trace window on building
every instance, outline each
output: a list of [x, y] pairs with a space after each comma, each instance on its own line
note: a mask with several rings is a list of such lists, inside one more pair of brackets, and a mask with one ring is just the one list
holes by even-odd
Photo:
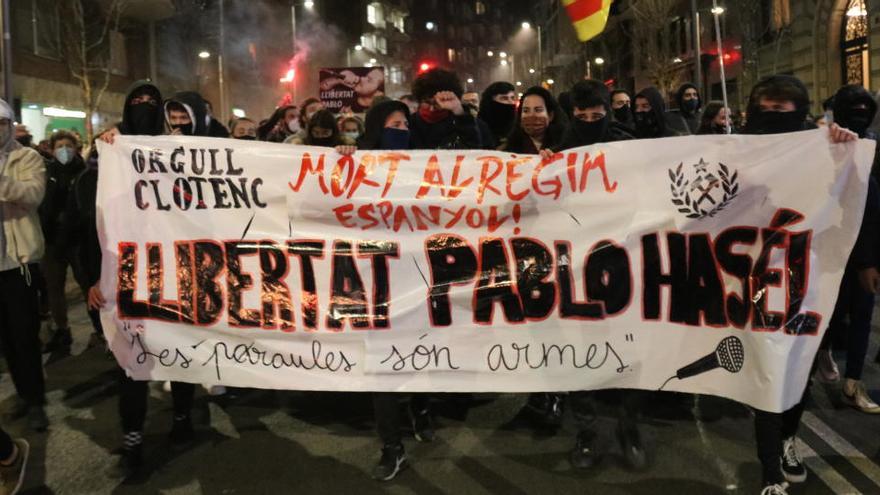
[[367, 19], [368, 23], [374, 26], [379, 27], [385, 27], [385, 21], [382, 4], [378, 3], [372, 3], [367, 6]]
[[405, 16], [401, 12], [395, 11], [391, 16], [391, 22], [395, 29], [402, 33], [405, 32]]
[[455, 56], [456, 54], [454, 49], [450, 48], [447, 51], [447, 56], [448, 60], [450, 63], [454, 63], [456, 58]]
[[475, 7], [474, 9], [476, 14], [479, 15], [484, 15], [486, 11], [486, 7], [484, 2], [479, 0], [475, 1]]
[[867, 87], [869, 82], [868, 27], [867, 11], [864, 0], [849, 0], [844, 15], [844, 21], [842, 25], [842, 56], [843, 80], [845, 84], [859, 84]]
[[381, 36], [375, 36], [375, 50], [383, 54], [387, 54], [387, 41], [385, 37]]

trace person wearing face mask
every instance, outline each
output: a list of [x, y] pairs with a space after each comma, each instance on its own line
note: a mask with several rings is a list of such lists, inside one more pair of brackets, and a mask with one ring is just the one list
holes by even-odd
[[254, 121], [246, 117], [242, 117], [235, 120], [232, 125], [231, 135], [233, 139], [250, 140], [257, 140], [257, 126]]
[[687, 124], [679, 113], [667, 112], [665, 101], [657, 88], [649, 87], [644, 89], [636, 95], [633, 115], [635, 135], [638, 139], [648, 139], [686, 135], [690, 134]]
[[616, 89], [611, 92], [611, 107], [613, 120], [621, 124], [629, 129], [634, 129], [631, 96], [628, 91], [621, 89]]
[[166, 123], [170, 130], [169, 134], [174, 135], [197, 136], [228, 137], [228, 133], [222, 133], [215, 136], [211, 134], [211, 125], [212, 118], [208, 112], [207, 104], [199, 93], [189, 91], [178, 93], [166, 101], [164, 105]]
[[466, 111], [461, 100], [463, 93], [463, 85], [455, 73], [440, 68], [430, 70], [418, 76], [413, 84], [413, 94], [419, 101], [419, 110], [410, 117], [411, 144], [413, 149], [494, 149], [494, 140], [486, 124]]
[[17, 394], [21, 401], [12, 413], [14, 417], [28, 416], [28, 426], [39, 431], [47, 429], [48, 421], [44, 410], [45, 388], [39, 336], [40, 325], [38, 296], [32, 274], [39, 270], [38, 264], [44, 253], [44, 241], [39, 219], [38, 208], [44, 195], [46, 184], [46, 170], [43, 158], [35, 150], [23, 146], [14, 139], [14, 111], [5, 101], [0, 100], [0, 295], [0, 343]]
[[537, 154], [543, 149], [550, 149], [560, 144], [568, 124], [568, 120], [555, 98], [544, 88], [536, 86], [526, 90], [521, 98], [514, 127], [504, 145], [498, 148], [503, 151], [526, 154]]
[[[50, 146], [53, 151], [53, 158], [47, 165], [47, 181], [45, 194], [39, 209], [42, 230], [45, 242], [45, 254], [39, 266], [45, 278], [49, 305], [55, 328], [54, 332], [44, 348], [44, 352], [69, 351], [72, 340], [68, 319], [67, 301], [65, 291], [68, 268], [72, 267], [77, 281], [83, 280], [79, 273], [79, 264], [74, 262], [71, 249], [62, 240], [60, 231], [65, 220], [67, 199], [75, 179], [86, 166], [79, 152], [79, 144], [75, 135], [66, 131], [56, 131], [50, 138]], [[87, 286], [83, 286], [83, 293], [87, 295]]]
[[700, 125], [696, 134], [702, 135], [709, 134], [727, 134], [727, 125], [731, 125], [731, 132], [733, 132], [730, 109], [725, 107], [722, 101], [710, 101], [702, 112]]
[[490, 131], [496, 147], [503, 145], [507, 137], [513, 128], [516, 116], [516, 104], [517, 100], [515, 88], [511, 83], [501, 81], [493, 83], [484, 90], [479, 105], [478, 119], [486, 123]]
[[299, 109], [296, 106], [290, 105], [277, 108], [269, 119], [259, 124], [257, 131], [257, 138], [262, 141], [275, 142], [283, 142], [291, 136], [298, 134], [301, 130]]
[[353, 143], [357, 141], [364, 132], [364, 125], [360, 119], [356, 117], [345, 117], [340, 124], [340, 130], [343, 136]]
[[671, 113], [678, 113], [684, 120], [687, 125], [690, 134], [695, 134], [699, 128], [702, 103], [697, 87], [692, 83], [684, 83], [678, 89], [675, 96], [675, 100], [678, 108]]
[[[634, 138], [623, 125], [612, 120], [611, 113], [610, 99], [607, 87], [599, 80], [586, 80], [576, 83], [570, 92], [573, 108], [573, 119], [561, 144], [556, 151], [608, 142], [628, 140]], [[571, 465], [579, 469], [589, 469], [596, 465], [601, 456], [597, 448], [603, 443], [599, 441], [595, 426], [597, 421], [596, 391], [580, 391], [569, 393], [569, 402], [578, 427], [578, 432], [574, 447], [569, 454]], [[616, 434], [627, 463], [634, 469], [643, 469], [647, 463], [645, 451], [638, 426], [638, 416], [640, 392], [623, 390], [607, 391], [619, 399], [620, 407], [616, 410], [617, 422]]]
[[[400, 411], [399, 399], [410, 398], [409, 408], [411, 419], [416, 427], [415, 435], [418, 441], [430, 441], [433, 437], [433, 430], [422, 427], [425, 416], [418, 413], [427, 410], [428, 403], [426, 394], [414, 394], [410, 395], [390, 392], [377, 392], [372, 394], [374, 414], [378, 433], [382, 443], [381, 458], [372, 471], [372, 477], [378, 481], [390, 481], [409, 465], [402, 440], [401, 429], [403, 422]], [[374, 105], [366, 114], [364, 135], [358, 140], [358, 148], [365, 150], [410, 150], [409, 107], [401, 101], [388, 100]]]
[[559, 148], [561, 150], [605, 142], [628, 140], [633, 138], [631, 131], [621, 124], [612, 120], [608, 89], [601, 81], [591, 80], [577, 82], [570, 92], [573, 108], [573, 118]]
[[[839, 381], [840, 375], [831, 353], [831, 346], [836, 336], [846, 335], [846, 364], [841, 398], [844, 403], [864, 413], [880, 414], [880, 407], [869, 396], [861, 379], [868, 347], [876, 292], [880, 286], [879, 260], [880, 242], [871, 249], [859, 249], [859, 243], [877, 238], [880, 231], [869, 219], [875, 214], [869, 209], [872, 200], [869, 196], [859, 240], [848, 261], [840, 287], [837, 302], [817, 357], [817, 377], [826, 383]], [[869, 93], [860, 85], [847, 85], [837, 90], [832, 103], [833, 121], [843, 127], [850, 129], [861, 137], [868, 137], [868, 129], [877, 111], [877, 104]]]
[[[210, 122], [204, 102], [197, 93], [180, 93], [164, 104], [158, 87], [148, 82], [138, 82], [129, 93], [123, 111], [123, 120], [116, 128], [101, 135], [99, 139], [112, 145], [116, 134], [156, 136], [164, 134], [167, 126], [175, 135], [207, 135]], [[132, 380], [120, 367], [118, 404], [123, 434], [123, 442], [117, 466], [119, 475], [130, 479], [142, 475], [143, 461], [143, 432], [148, 408], [149, 382]], [[79, 254], [83, 262], [84, 275], [90, 286], [88, 293], [88, 309], [98, 311], [107, 303], [99, 287], [101, 260], [101, 251], [92, 211], [96, 201], [98, 168], [87, 168], [77, 182], [75, 198], [83, 211], [77, 217], [85, 216], [85, 221], [80, 221], [76, 230], [81, 249], [90, 251]], [[191, 418], [195, 389], [195, 385], [189, 383], [171, 382], [171, 390], [173, 409], [171, 430], [168, 436], [172, 449], [182, 449], [194, 442], [195, 434]]]
[[[755, 431], [757, 451], [763, 473], [763, 484], [762, 495], [786, 495], [789, 483], [805, 482], [807, 472], [796, 446], [795, 438], [809, 393], [809, 382], [804, 391], [801, 402], [783, 413], [755, 410]], [[801, 131], [815, 127], [807, 124], [810, 101], [806, 86], [798, 79], [792, 76], [776, 75], [761, 79], [751, 91], [746, 112], [746, 122], [743, 130], [744, 134], [776, 134]], [[832, 123], [829, 127], [829, 137], [832, 144], [859, 139], [857, 134]], [[866, 210], [866, 218], [876, 217], [872, 212], [877, 206], [876, 200], [866, 202], [875, 206]], [[869, 197], [876, 197], [876, 184], [869, 186]], [[791, 164], [795, 169], [797, 164]]]

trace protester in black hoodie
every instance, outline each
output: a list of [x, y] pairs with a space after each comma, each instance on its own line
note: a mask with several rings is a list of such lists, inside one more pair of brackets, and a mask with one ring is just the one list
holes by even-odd
[[573, 119], [559, 149], [566, 149], [599, 143], [633, 139], [631, 131], [619, 122], [612, 120], [608, 89], [601, 81], [593, 80], [587, 80], [576, 83], [570, 92], [573, 109]]
[[[180, 93], [163, 105], [159, 89], [150, 82], [136, 84], [128, 95], [123, 112], [123, 121], [114, 133], [155, 136], [163, 134], [164, 122], [178, 134], [203, 136], [208, 134], [209, 117], [203, 99], [196, 93]], [[143, 464], [142, 448], [143, 430], [147, 412], [148, 382], [132, 380], [120, 369], [120, 385], [119, 408], [124, 436], [119, 468], [124, 476], [137, 476]], [[94, 210], [95, 198], [89, 196], [97, 191], [97, 168], [91, 169], [87, 168], [77, 181], [76, 192], [71, 199], [78, 200], [79, 205], [72, 215], [79, 219], [79, 238], [83, 240], [83, 247], [93, 250], [84, 255], [84, 263], [88, 268], [89, 281], [94, 283], [89, 290], [89, 309], [99, 310], [106, 302], [99, 286], [101, 257], [95, 226]], [[191, 443], [195, 437], [191, 417], [195, 388], [193, 384], [172, 381], [173, 421], [169, 437], [173, 447], [183, 447]], [[112, 144], [114, 132], [101, 139]]]
[[270, 118], [259, 126], [257, 133], [258, 139], [262, 141], [277, 142], [284, 142], [288, 137], [298, 134], [302, 127], [300, 121], [300, 113], [297, 107], [292, 105], [277, 108]]
[[494, 149], [494, 140], [490, 131], [486, 125], [465, 111], [461, 99], [463, 92], [462, 84], [455, 73], [441, 69], [432, 69], [420, 75], [413, 83], [413, 94], [419, 102], [419, 111], [410, 118], [411, 144], [412, 149]]
[[[795, 437], [809, 394], [809, 383], [799, 404], [782, 413], [755, 410], [755, 425], [757, 449], [763, 472], [763, 495], [786, 495], [789, 482], [803, 482], [808, 474], [796, 449]], [[809, 109], [809, 96], [806, 88], [800, 80], [791, 76], [777, 75], [762, 79], [752, 90], [748, 104], [744, 134], [774, 134], [801, 131], [815, 126], [808, 125], [806, 120]], [[842, 142], [858, 139], [857, 135], [833, 123], [829, 128], [829, 134], [832, 142]]]
[[521, 99], [514, 127], [505, 144], [499, 149], [515, 153], [536, 154], [543, 149], [552, 149], [560, 145], [568, 125], [568, 119], [551, 93], [542, 87], [535, 86], [526, 90]]
[[228, 131], [220, 124], [221, 129], [211, 126], [212, 118], [209, 113], [207, 103], [198, 92], [179, 92], [165, 102], [164, 107], [166, 123], [171, 130], [170, 135], [208, 136], [213, 137], [228, 137]]
[[689, 134], [687, 124], [681, 116], [675, 113], [666, 112], [666, 104], [658, 89], [654, 87], [649, 87], [644, 89], [636, 95], [633, 115], [635, 127], [636, 137], [640, 139], [658, 138], [685, 135]]
[[[623, 125], [612, 120], [609, 93], [607, 87], [599, 80], [586, 80], [576, 83], [570, 92], [572, 101], [574, 118], [560, 148], [566, 149], [606, 142], [628, 140], [634, 138]], [[579, 431], [577, 435], [575, 447], [570, 451], [570, 462], [576, 468], [587, 469], [595, 465], [599, 458], [597, 447], [602, 444], [598, 440], [595, 426], [597, 419], [595, 399], [596, 392], [592, 391], [571, 392], [569, 396], [571, 406]], [[616, 431], [627, 463], [633, 468], [640, 469], [646, 465], [646, 457], [638, 426], [638, 392], [622, 390], [614, 391], [620, 401], [620, 407], [617, 412], [618, 423]]]
[[479, 107], [478, 118], [486, 123], [491, 133], [496, 148], [502, 146], [513, 128], [516, 115], [516, 96], [515, 87], [510, 83], [501, 81], [490, 84], [483, 92]]
[[[55, 325], [54, 333], [44, 348], [44, 352], [64, 351], [68, 352], [72, 341], [71, 331], [68, 324], [66, 286], [68, 267], [72, 268], [77, 282], [82, 281], [78, 264], [75, 259], [71, 248], [63, 237], [61, 230], [67, 214], [67, 199], [77, 176], [86, 166], [79, 153], [80, 145], [75, 135], [66, 131], [57, 131], [50, 137], [50, 147], [53, 151], [53, 158], [47, 165], [46, 191], [38, 211], [45, 242], [45, 253], [40, 263], [41, 271], [45, 278], [50, 309]], [[88, 285], [82, 285], [83, 294], [87, 295]]]
[[[408, 395], [389, 392], [378, 392], [373, 394], [373, 404], [378, 433], [383, 444], [380, 460], [372, 471], [372, 477], [379, 481], [389, 481], [408, 465], [400, 430], [403, 422], [400, 412], [399, 399]], [[409, 109], [404, 102], [389, 100], [374, 105], [367, 113], [365, 119], [365, 133], [358, 142], [358, 148], [368, 150], [409, 150], [410, 132], [408, 127]], [[409, 398], [409, 418], [414, 429], [414, 437], [421, 442], [430, 442], [434, 435], [429, 413], [429, 402], [427, 394], [411, 394]]]
[[[880, 279], [879, 267], [880, 245], [874, 242], [876, 248], [860, 252], [858, 243], [851, 254], [842, 280], [836, 305], [817, 357], [818, 372], [823, 379], [828, 375], [839, 375], [831, 353], [831, 344], [835, 335], [846, 335], [846, 366], [841, 398], [843, 402], [863, 412], [873, 414], [880, 413], [880, 407], [868, 395], [861, 380], [864, 363], [868, 348], [875, 297]], [[848, 85], [839, 89], [833, 98], [832, 110], [834, 122], [857, 133], [860, 137], [865, 138], [878, 106], [868, 91], [859, 85]], [[871, 211], [872, 199], [870, 193], [858, 242], [866, 242], [879, 237], [878, 226], [868, 221], [878, 215]]]
[[684, 119], [691, 134], [696, 134], [700, 123], [700, 118], [702, 103], [698, 89], [693, 83], [685, 83], [680, 86], [676, 93], [675, 98], [678, 109], [672, 112], [679, 114]]

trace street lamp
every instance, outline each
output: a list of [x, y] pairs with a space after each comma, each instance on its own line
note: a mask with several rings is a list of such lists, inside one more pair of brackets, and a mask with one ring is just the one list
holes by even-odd
[[203, 50], [198, 53], [198, 57], [204, 59], [206, 59], [210, 57], [210, 52], [206, 51], [207, 50]]
[[534, 68], [529, 68], [528, 72], [530, 73], [528, 74], [534, 74], [536, 72]]
[[500, 57], [503, 58], [507, 58], [507, 53], [503, 51], [502, 50], [499, 54]]
[[531, 24], [529, 22], [525, 21], [521, 24], [522, 29], [527, 30], [531, 28]]
[[357, 51], [361, 51], [363, 49], [362, 45], [357, 45], [353, 48]]
[[602, 66], [605, 62], [605, 60], [601, 57], [596, 57], [594, 61], [596, 65]]
[[492, 57], [494, 56], [494, 52], [491, 50], [490, 50], [486, 52], [486, 54], [488, 57]]
[[426, 22], [425, 26], [428, 31], [433, 31], [435, 27], [435, 25], [433, 22], [429, 21], [427, 22]]
[[516, 81], [516, 86], [522, 86], [522, 82], [520, 81]]
[[726, 11], [723, 7], [719, 6], [714, 6], [710, 11], [712, 14], [717, 16], [722, 14]]
[[308, 9], [312, 9], [314, 6], [314, 2], [311, 0], [305, 0], [303, 6]]
[[552, 85], [556, 83], [555, 82], [553, 79], [547, 79], [546, 81], [548, 85]]
[[468, 84], [472, 84], [474, 83], [474, 79], [472, 78], [468, 78], [467, 81]]
[[508, 65], [508, 61], [504, 59], [501, 60], [501, 64], [502, 66], [506, 66]]

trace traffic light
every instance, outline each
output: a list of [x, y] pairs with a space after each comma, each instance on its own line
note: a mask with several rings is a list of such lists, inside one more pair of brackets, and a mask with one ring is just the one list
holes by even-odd
[[422, 62], [419, 66], [419, 73], [423, 73], [428, 71], [435, 67], [434, 66], [433, 64], [429, 62]]

